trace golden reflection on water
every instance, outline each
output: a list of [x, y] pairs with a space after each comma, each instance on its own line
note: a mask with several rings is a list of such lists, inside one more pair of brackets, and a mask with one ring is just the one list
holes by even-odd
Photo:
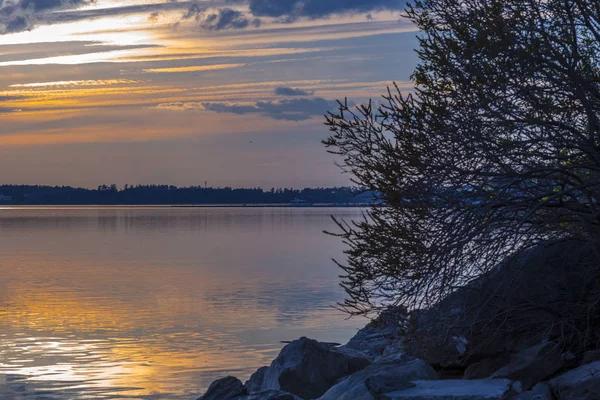
[[15, 399], [34, 399], [41, 394], [50, 398], [152, 398], [187, 399], [199, 395], [213, 379], [230, 373], [245, 378], [256, 368], [269, 362], [281, 347], [280, 341], [305, 335], [333, 341], [346, 341], [362, 321], [347, 321], [329, 306], [341, 298], [337, 285], [337, 271], [328, 260], [342, 251], [336, 239], [323, 237], [321, 231], [328, 227], [331, 210], [123, 209], [65, 209], [15, 210], [0, 210], [0, 397], [8, 392]]

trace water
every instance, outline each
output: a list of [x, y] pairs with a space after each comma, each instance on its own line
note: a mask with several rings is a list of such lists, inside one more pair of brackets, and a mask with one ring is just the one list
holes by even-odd
[[338, 269], [330, 259], [342, 255], [343, 246], [339, 239], [322, 234], [323, 229], [335, 229], [330, 214], [351, 219], [360, 215], [358, 209], [276, 208], [43, 208], [0, 208], [0, 399], [195, 399], [216, 378], [232, 374], [246, 380], [257, 367], [269, 364], [283, 345], [279, 342], [305, 336], [333, 342], [346, 342], [365, 321], [355, 319], [347, 320], [345, 315], [330, 306], [344, 297], [339, 285]]

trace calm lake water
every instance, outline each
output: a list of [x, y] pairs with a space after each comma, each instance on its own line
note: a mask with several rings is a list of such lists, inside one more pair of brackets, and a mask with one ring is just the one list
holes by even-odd
[[344, 297], [339, 285], [338, 269], [330, 259], [341, 256], [344, 248], [340, 240], [321, 233], [325, 229], [335, 229], [330, 214], [350, 219], [359, 217], [360, 210], [347, 208], [46, 208], [0, 208], [0, 399], [196, 399], [215, 378], [231, 374], [246, 380], [257, 367], [269, 364], [283, 345], [279, 342], [305, 336], [327, 341], [344, 343], [366, 322], [359, 319], [346, 320], [346, 315], [329, 307]]

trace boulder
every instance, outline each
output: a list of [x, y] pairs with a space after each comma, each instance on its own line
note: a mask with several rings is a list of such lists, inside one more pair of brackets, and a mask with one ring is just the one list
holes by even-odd
[[265, 369], [260, 369], [250, 379], [247, 385], [255, 391], [262, 391], [272, 389], [277, 389], [294, 394], [304, 399], [314, 399], [321, 396], [341, 379], [365, 368], [371, 364], [366, 356], [352, 349], [340, 349], [304, 337], [290, 343], [284, 347], [276, 359]]
[[563, 364], [563, 358], [561, 348], [558, 344], [551, 342], [547, 342], [532, 347], [512, 355], [509, 363], [492, 374], [490, 378], [507, 378], [521, 383], [523, 390], [528, 390], [538, 383], [544, 380], [562, 368]]
[[285, 392], [277, 390], [268, 390], [262, 392], [254, 393], [244, 396], [235, 400], [300, 400], [300, 398], [290, 393]]
[[550, 386], [554, 395], [560, 400], [598, 400], [600, 397], [600, 361], [584, 365], [569, 371], [549, 381]]
[[411, 359], [406, 357], [403, 363], [376, 363], [344, 379], [327, 391], [319, 400], [372, 400], [377, 399], [384, 393], [400, 390], [414, 386], [410, 381], [417, 380], [438, 379], [436, 372], [428, 365], [424, 361], [417, 359]]
[[478, 362], [469, 365], [466, 369], [464, 373], [464, 379], [482, 379], [487, 378], [495, 372], [501, 368], [507, 365], [510, 361], [510, 354], [505, 353], [495, 357], [486, 358]]
[[407, 317], [407, 310], [403, 307], [390, 307], [384, 311], [375, 319], [368, 324], [362, 329], [345, 345], [340, 347], [357, 350], [367, 355], [371, 360], [375, 360], [379, 357], [386, 356], [397, 353], [402, 350], [401, 340], [403, 331], [403, 327], [400, 323]]
[[249, 393], [253, 393], [261, 391], [263, 384], [265, 374], [270, 367], [265, 366], [260, 368], [253, 374], [251, 376], [247, 382], [246, 380], [245, 386]]
[[197, 400], [300, 400], [300, 398], [290, 393], [274, 389], [248, 394], [247, 389], [238, 378], [230, 376], [218, 380], [212, 383], [205, 394]]
[[247, 393], [247, 390], [239, 379], [229, 375], [228, 377], [217, 380], [210, 385], [206, 393], [197, 400], [230, 400], [237, 399]]
[[591, 363], [596, 361], [600, 361], [600, 350], [589, 350], [584, 353], [583, 358], [581, 362], [581, 365], [583, 365]]
[[550, 388], [547, 383], [539, 383], [530, 390], [519, 394], [510, 398], [510, 400], [554, 400], [554, 397]]
[[[435, 367], [465, 366], [506, 353], [514, 353], [548, 340], [564, 338], [572, 334], [575, 343], [567, 343], [575, 347], [582, 342], [577, 340], [576, 333], [586, 330], [584, 326], [573, 325], [572, 330], [566, 333], [561, 331], [574, 316], [581, 316], [577, 323], [585, 324], [589, 309], [589, 301], [600, 293], [600, 274], [593, 246], [586, 242], [574, 239], [540, 245], [520, 252], [491, 269], [484, 275], [452, 293], [429, 309], [413, 311], [409, 319], [414, 322], [408, 325], [403, 344], [405, 353], [422, 359]], [[581, 348], [568, 348], [576, 353], [585, 351]], [[594, 314], [592, 318], [600, 318]]]
[[421, 380], [413, 381], [414, 386], [410, 388], [385, 394], [380, 397], [383, 400], [503, 400], [510, 394], [511, 386], [511, 381], [507, 379], [485, 379], [483, 380]]

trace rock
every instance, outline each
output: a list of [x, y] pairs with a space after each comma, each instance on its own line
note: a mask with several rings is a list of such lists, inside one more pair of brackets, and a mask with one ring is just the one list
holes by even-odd
[[403, 330], [401, 323], [406, 317], [407, 312], [404, 307], [390, 307], [384, 311], [374, 320], [368, 324], [355, 335], [347, 344], [341, 347], [357, 350], [365, 354], [372, 360], [384, 355], [388, 356], [401, 351], [402, 347], [400, 340], [402, 336]]
[[510, 354], [505, 353], [495, 357], [487, 358], [480, 361], [476, 363], [470, 364], [466, 369], [464, 375], [464, 379], [482, 379], [487, 378], [495, 372], [501, 368], [507, 365], [510, 361]]
[[510, 393], [511, 385], [511, 381], [507, 379], [485, 379], [483, 380], [421, 380], [413, 381], [414, 387], [403, 390], [387, 393], [381, 396], [381, 400], [503, 400]]
[[249, 393], [259, 392], [262, 388], [265, 374], [269, 367], [265, 366], [260, 368], [253, 374], [251, 376], [248, 381], [244, 385]]
[[422, 360], [405, 357], [403, 363], [376, 363], [348, 377], [337, 384], [327, 391], [319, 400], [370, 400], [377, 399], [381, 394], [414, 386], [410, 381], [415, 380], [438, 379], [436, 372]]
[[563, 365], [563, 358], [561, 349], [559, 345], [551, 342], [547, 342], [524, 350], [511, 356], [510, 363], [493, 373], [490, 378], [507, 378], [521, 383], [523, 390], [530, 390], [535, 384], [544, 380], [559, 370]]
[[583, 365], [591, 363], [596, 361], [600, 361], [600, 350], [589, 350], [584, 353], [583, 358], [581, 362], [581, 365]]
[[300, 398], [290, 393], [278, 390], [269, 390], [248, 394], [247, 388], [242, 385], [241, 381], [237, 378], [231, 376], [217, 380], [212, 383], [205, 394], [197, 400], [300, 400]]
[[[501, 263], [479, 278], [452, 293], [429, 309], [412, 311], [403, 343], [406, 354], [419, 358], [436, 367], [465, 366], [506, 353], [514, 353], [548, 340], [570, 336], [559, 329], [575, 315], [588, 316], [589, 300], [598, 294], [600, 278], [592, 244], [574, 239], [555, 243], [544, 244], [522, 251]], [[573, 326], [573, 337], [586, 327]], [[568, 348], [576, 353], [586, 349]], [[576, 347], [578, 343], [576, 338], [574, 343], [568, 343]], [[586, 323], [584, 316], [579, 323]]]
[[246, 394], [247, 390], [239, 379], [231, 376], [220, 379], [212, 383], [205, 394], [197, 400], [232, 400], [237, 398]]
[[279, 389], [296, 395], [304, 399], [314, 399], [321, 396], [342, 378], [368, 367], [370, 363], [367, 357], [351, 349], [341, 350], [304, 337], [285, 346], [277, 357], [268, 368], [257, 371], [256, 376], [251, 377], [249, 387], [255, 390]]
[[600, 361], [584, 365], [569, 371], [549, 381], [550, 386], [554, 395], [561, 400], [598, 400], [600, 397]]
[[292, 394], [285, 392], [277, 390], [269, 390], [266, 391], [255, 393], [242, 397], [235, 400], [300, 400], [300, 398]]
[[533, 387], [530, 391], [524, 392], [510, 398], [510, 400], [554, 400], [554, 397], [550, 388], [546, 383], [539, 383]]

